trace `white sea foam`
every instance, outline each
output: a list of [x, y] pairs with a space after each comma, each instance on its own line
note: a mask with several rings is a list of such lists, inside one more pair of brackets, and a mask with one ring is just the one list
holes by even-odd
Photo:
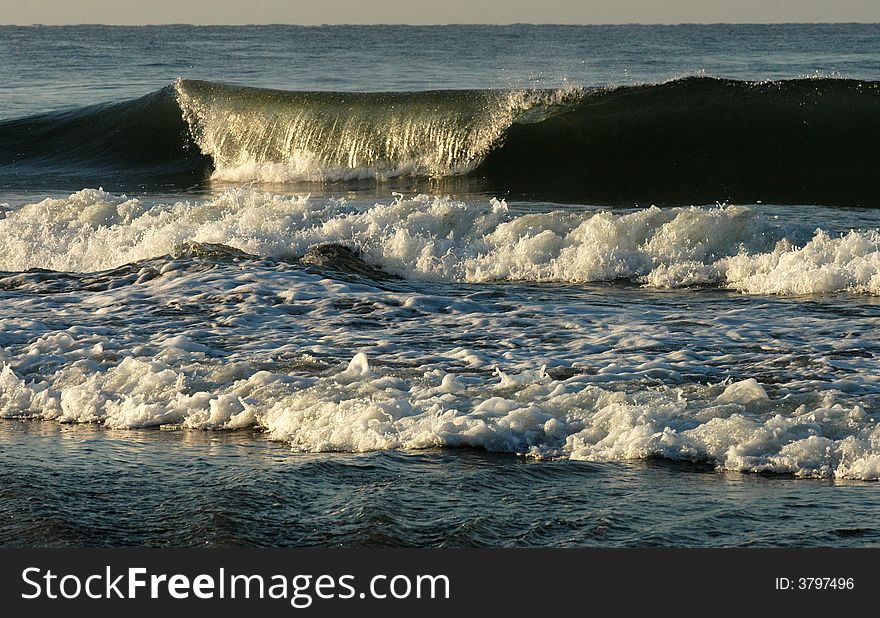
[[[176, 425], [204, 429], [238, 429], [257, 426], [302, 451], [361, 451], [459, 446], [525, 454], [537, 458], [566, 458], [594, 461], [627, 460], [657, 457], [714, 464], [723, 469], [756, 472], [768, 471], [812, 477], [880, 478], [880, 427], [859, 407], [836, 404], [830, 394], [803, 404], [791, 398], [773, 401], [755, 380], [690, 388], [652, 388], [632, 393], [616, 392], [573, 378], [553, 381], [541, 369], [510, 376], [501, 372], [494, 383], [470, 378], [466, 390], [447, 374], [433, 370], [408, 380], [373, 372], [365, 355], [359, 354], [342, 371], [313, 379], [261, 371], [231, 382], [218, 391], [187, 391], [187, 378], [160, 360], [146, 362], [128, 357], [106, 371], [85, 375], [58, 375], [43, 384], [27, 384], [6, 364], [0, 373], [0, 400], [4, 417], [33, 417], [71, 422], [101, 422], [112, 428]], [[77, 374], [73, 367], [62, 373]]]
[[880, 294], [880, 235], [875, 229], [838, 235], [794, 225], [784, 226], [746, 207], [680, 208], [661, 209], [653, 207], [626, 214], [603, 212], [554, 212], [514, 215], [502, 200], [476, 204], [423, 195], [368, 205], [353, 205], [342, 199], [281, 196], [244, 189], [232, 190], [208, 201], [152, 205], [90, 188], [63, 199], [49, 199], [13, 210], [0, 223], [0, 268], [14, 272], [36, 267], [64, 271], [97, 271], [148, 258], [170, 254], [187, 242], [220, 243], [260, 256], [301, 255], [318, 244], [336, 243], [360, 252], [366, 261], [394, 274], [417, 279], [471, 282], [508, 281], [590, 282], [626, 279], [661, 289], [712, 284], [758, 294], [816, 294], [841, 291]]
[[[0, 223], [0, 249], [4, 306], [0, 329], [0, 414], [5, 417], [100, 423], [112, 428], [159, 426], [219, 430], [256, 428], [303, 451], [359, 451], [465, 445], [547, 459], [622, 460], [655, 457], [710, 463], [723, 469], [778, 472], [810, 477], [880, 478], [880, 435], [874, 414], [880, 380], [873, 359], [872, 316], [784, 313], [799, 303], [758, 300], [743, 308], [740, 296], [725, 295], [706, 312], [651, 302], [626, 304], [644, 290], [625, 287], [593, 304], [582, 286], [447, 286], [445, 282], [584, 282], [626, 279], [659, 288], [693, 285], [727, 286], [751, 293], [795, 294], [845, 291], [877, 295], [879, 238], [871, 230], [836, 235], [778, 221], [753, 209], [738, 207], [647, 209], [626, 213], [564, 211], [518, 214], [501, 201], [474, 203], [422, 196], [371, 203], [273, 195], [240, 188], [205, 201], [154, 204], [93, 190], [10, 209]], [[258, 256], [298, 256], [321, 244], [335, 243], [358, 251], [367, 262], [416, 282], [383, 287], [378, 281], [337, 279], [287, 262], [201, 262], [192, 243], [218, 243]], [[42, 273], [14, 274], [31, 268], [91, 272], [170, 255], [118, 273], [90, 275], [74, 285], [62, 277], [47, 281], [69, 291], [47, 294]], [[511, 288], [537, 301], [497, 297], [498, 290]]]

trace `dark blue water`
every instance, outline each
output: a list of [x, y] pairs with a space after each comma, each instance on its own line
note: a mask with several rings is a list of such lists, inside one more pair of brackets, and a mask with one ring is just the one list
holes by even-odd
[[880, 218], [874, 176], [880, 153], [880, 25], [737, 26], [151, 27], [0, 27], [0, 455], [0, 544], [9, 546], [136, 545], [654, 546], [874, 545], [880, 537], [875, 518], [880, 464], [880, 348]]
[[[1, 429], [0, 514], [5, 522], [0, 538], [4, 546], [413, 546], [473, 547], [490, 546], [855, 546], [876, 545], [880, 536], [871, 499], [875, 485], [852, 481], [812, 481], [717, 472], [708, 467], [685, 466], [659, 461], [623, 463], [534, 463], [521, 458], [469, 450], [327, 455], [298, 454], [258, 436], [207, 432], [107, 431], [98, 428], [4, 421]], [[32, 448], [41, 456], [23, 461], [12, 458]]]

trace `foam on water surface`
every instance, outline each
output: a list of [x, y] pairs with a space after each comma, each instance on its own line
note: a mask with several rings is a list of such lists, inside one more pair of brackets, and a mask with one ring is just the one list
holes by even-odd
[[[0, 284], [4, 313], [0, 328], [0, 409], [5, 418], [33, 418], [120, 428], [151, 427], [262, 431], [305, 452], [471, 447], [546, 459], [609, 461], [655, 458], [708, 463], [722, 469], [821, 477], [880, 478], [880, 431], [877, 427], [876, 311], [860, 301], [879, 293], [880, 242], [875, 231], [816, 230], [748, 207], [648, 208], [625, 213], [573, 208], [521, 214], [502, 201], [462, 201], [441, 197], [397, 197], [376, 203], [269, 194], [241, 188], [204, 201], [157, 203], [90, 190], [11, 208], [0, 222]], [[838, 302], [847, 310], [823, 311], [823, 303]], [[639, 285], [595, 286], [619, 279]]]
[[289, 197], [237, 188], [208, 201], [153, 205], [95, 190], [84, 190], [63, 199], [49, 199], [19, 207], [0, 221], [0, 269], [17, 272], [33, 268], [83, 272], [103, 270], [146, 259], [172, 254], [185, 243], [222, 244], [256, 256], [296, 257], [321, 244], [339, 244], [359, 253], [367, 262], [396, 275], [412, 279], [465, 282], [514, 281], [582, 283], [623, 279], [662, 289], [711, 284], [757, 294], [818, 294], [836, 292], [880, 294], [880, 235], [874, 230], [833, 233], [796, 224], [784, 224], [744, 206], [648, 208], [625, 214], [591, 210], [513, 214], [504, 201], [473, 203], [423, 195], [363, 206], [335, 198]]
[[626, 460], [655, 457], [711, 463], [722, 469], [793, 474], [798, 476], [873, 479], [880, 477], [880, 429], [861, 407], [834, 403], [834, 396], [769, 398], [754, 378], [730, 384], [668, 388], [650, 388], [628, 393], [597, 386], [577, 377], [554, 381], [541, 370], [493, 381], [473, 375], [465, 379], [466, 388], [450, 388], [449, 375], [435, 369], [405, 379], [390, 373], [376, 374], [369, 370], [367, 357], [360, 352], [340, 373], [308, 378], [297, 374], [259, 371], [235, 380], [217, 378], [225, 369], [207, 366], [198, 368], [215, 387], [210, 392], [187, 388], [195, 368], [176, 370], [166, 361], [126, 358], [105, 370], [87, 374], [80, 365], [58, 372], [51, 380], [28, 384], [6, 363], [0, 373], [0, 400], [5, 418], [27, 417], [72, 422], [100, 422], [113, 429], [167, 425], [228, 431], [258, 426], [301, 451], [361, 451], [461, 446], [524, 454], [540, 459], [565, 458], [593, 461]]

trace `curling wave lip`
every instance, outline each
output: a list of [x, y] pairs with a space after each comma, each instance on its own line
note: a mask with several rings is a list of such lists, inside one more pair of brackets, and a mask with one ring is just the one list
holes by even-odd
[[99, 177], [117, 183], [155, 182], [186, 186], [205, 181], [299, 183], [385, 182], [398, 177], [431, 178], [464, 177], [490, 193], [526, 195], [532, 198], [603, 203], [710, 203], [724, 201], [876, 206], [880, 201], [873, 182], [880, 160], [880, 83], [832, 78], [747, 82], [705, 77], [690, 77], [663, 83], [611, 88], [575, 88], [551, 90], [441, 90], [418, 92], [363, 93], [267, 90], [184, 79], [139, 99], [2, 122], [0, 126], [0, 184], [13, 185], [39, 176], [45, 182]]

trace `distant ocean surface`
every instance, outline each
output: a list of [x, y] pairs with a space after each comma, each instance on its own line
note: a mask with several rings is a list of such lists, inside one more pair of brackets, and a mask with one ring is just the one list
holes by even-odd
[[0, 546], [228, 545], [578, 546], [875, 545], [879, 542], [880, 413], [880, 25], [670, 26], [0, 27], [0, 520]]

